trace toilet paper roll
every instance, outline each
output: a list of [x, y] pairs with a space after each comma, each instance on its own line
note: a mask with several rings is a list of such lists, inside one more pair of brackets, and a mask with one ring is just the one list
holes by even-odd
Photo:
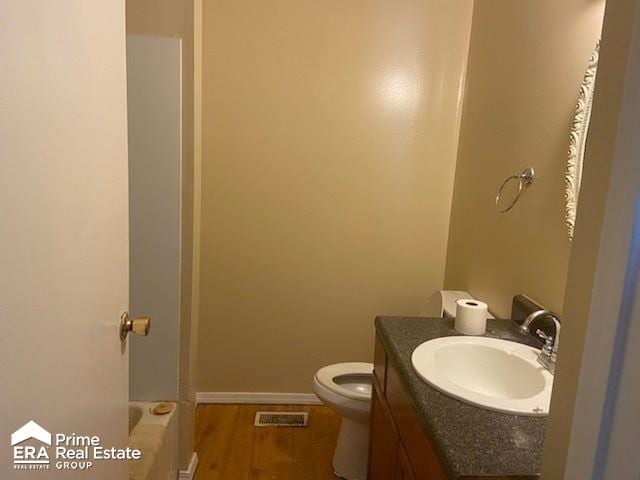
[[456, 315], [454, 324], [454, 328], [459, 332], [468, 335], [484, 335], [486, 331], [486, 323], [488, 315], [488, 308], [487, 304], [474, 299], [460, 299], [456, 301]]

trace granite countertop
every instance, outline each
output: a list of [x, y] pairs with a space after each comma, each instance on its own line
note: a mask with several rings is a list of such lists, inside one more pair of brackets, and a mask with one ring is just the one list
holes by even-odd
[[[526, 477], [537, 478], [540, 468], [546, 421], [546, 417], [518, 416], [491, 411], [470, 405], [439, 392], [420, 379], [413, 369], [411, 362], [411, 356], [414, 349], [423, 342], [438, 337], [460, 335], [453, 327], [453, 320], [399, 317], [378, 317], [375, 322], [378, 335], [384, 346], [390, 361], [396, 368], [406, 391], [412, 402], [418, 418], [444, 469], [450, 479], [502, 476]], [[540, 348], [540, 343], [530, 335], [523, 335], [518, 331], [516, 323], [510, 320], [488, 320], [486, 336], [524, 343]]]

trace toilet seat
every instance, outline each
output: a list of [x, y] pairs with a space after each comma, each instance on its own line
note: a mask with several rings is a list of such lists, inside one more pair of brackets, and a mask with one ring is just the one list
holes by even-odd
[[338, 377], [347, 377], [352, 376], [356, 377], [359, 375], [369, 377], [367, 383], [371, 383], [373, 370], [373, 364], [361, 362], [350, 362], [346, 363], [340, 363], [326, 366], [320, 369], [316, 374], [316, 381], [325, 388], [337, 394], [350, 399], [366, 402], [371, 402], [371, 393], [360, 389], [349, 388], [340, 384]]

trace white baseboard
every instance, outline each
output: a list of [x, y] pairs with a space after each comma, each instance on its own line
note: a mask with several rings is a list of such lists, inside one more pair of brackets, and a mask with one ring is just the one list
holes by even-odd
[[194, 477], [197, 469], [198, 463], [198, 457], [196, 452], [193, 452], [189, 465], [187, 470], [183, 470], [179, 471], [178, 480], [192, 480]]
[[286, 405], [320, 405], [322, 403], [315, 394], [297, 393], [271, 393], [249, 392], [196, 392], [196, 404], [279, 404]]

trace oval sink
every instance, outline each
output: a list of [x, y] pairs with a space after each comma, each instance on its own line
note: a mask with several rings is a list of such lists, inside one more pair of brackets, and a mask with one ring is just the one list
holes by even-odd
[[548, 416], [553, 379], [553, 375], [546, 370], [537, 361], [539, 350], [519, 343], [487, 337], [455, 336], [434, 339], [426, 342], [417, 347], [412, 354], [412, 365], [419, 376], [430, 385], [446, 394], [473, 405], [492, 410], [519, 415], [538, 416]]

